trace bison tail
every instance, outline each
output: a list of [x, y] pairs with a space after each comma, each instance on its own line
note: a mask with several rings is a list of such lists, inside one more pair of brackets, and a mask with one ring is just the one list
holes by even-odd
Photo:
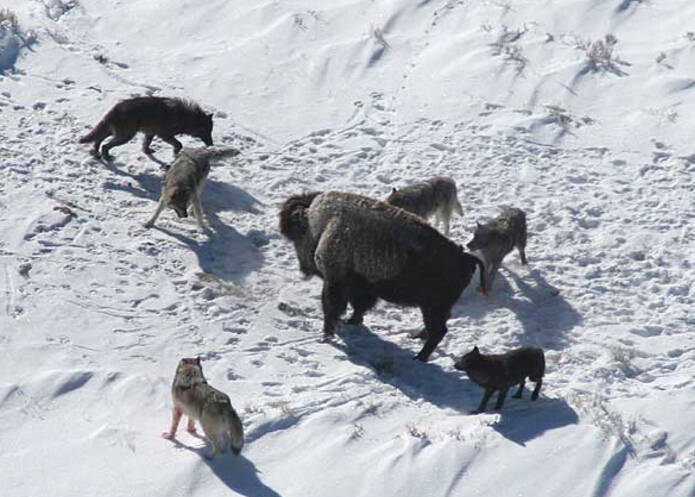
[[306, 210], [308, 209], [313, 201], [321, 192], [312, 192], [293, 196], [286, 200], [282, 206], [280, 213], [280, 232], [287, 238], [293, 241], [300, 239], [305, 235], [308, 229], [308, 222]]
[[478, 266], [480, 277], [480, 288], [483, 295], [490, 295], [486, 286], [485, 267], [483, 261], [479, 258], [477, 256], [473, 256], [475, 260], [476, 265]]

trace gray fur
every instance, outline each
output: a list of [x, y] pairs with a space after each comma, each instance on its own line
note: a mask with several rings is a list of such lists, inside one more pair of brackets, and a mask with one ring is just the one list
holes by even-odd
[[533, 401], [537, 400], [542, 385], [542, 381], [545, 371], [545, 362], [544, 353], [541, 348], [529, 347], [524, 347], [510, 351], [504, 354], [494, 355], [482, 355], [476, 345], [472, 351], [464, 355], [455, 364], [455, 368], [466, 372], [471, 381], [485, 388], [485, 393], [475, 413], [484, 412], [488, 402], [494, 391], [499, 391], [495, 408], [500, 410], [510, 387], [518, 384], [519, 388], [513, 397], [521, 399], [526, 377], [536, 383], [531, 399]]
[[394, 188], [386, 201], [390, 204], [404, 209], [425, 219], [435, 216], [435, 226], [442, 224], [444, 234], [448, 236], [450, 222], [453, 212], [463, 215], [462, 207], [457, 198], [457, 189], [454, 180], [449, 177], [434, 177], [429, 180], [399, 189]]
[[164, 208], [168, 206], [174, 209], [179, 218], [184, 218], [188, 216], [188, 208], [190, 202], [193, 206], [193, 210], [199, 227], [204, 227], [201, 197], [203, 187], [210, 170], [211, 161], [218, 160], [228, 157], [233, 157], [239, 154], [239, 150], [231, 148], [225, 149], [191, 148], [185, 148], [178, 156], [165, 175], [164, 184], [159, 202], [154, 214], [144, 227], [152, 227]]
[[487, 289], [491, 290], [495, 277], [504, 257], [516, 247], [519, 253], [522, 265], [527, 265], [525, 250], [527, 238], [526, 214], [518, 208], [505, 207], [499, 216], [483, 225], [478, 222], [473, 239], [466, 245], [469, 250], [482, 254], [487, 269]]
[[200, 359], [184, 358], [179, 362], [172, 385], [172, 398], [174, 403], [171, 428], [168, 432], [163, 433], [164, 437], [170, 439], [174, 438], [181, 417], [185, 414], [188, 418], [188, 432], [195, 432], [195, 420], [199, 422], [212, 446], [212, 450], [208, 457], [213, 457], [219, 452], [230, 450], [236, 454], [240, 453], [244, 443], [243, 426], [227, 395], [209, 385], [203, 375]]

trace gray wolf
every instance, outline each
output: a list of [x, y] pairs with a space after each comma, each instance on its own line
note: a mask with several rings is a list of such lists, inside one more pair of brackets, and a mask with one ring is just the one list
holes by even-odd
[[188, 216], [188, 204], [192, 204], [198, 225], [202, 229], [204, 225], [201, 198], [202, 189], [210, 169], [211, 161], [239, 155], [239, 150], [231, 148], [225, 149], [185, 148], [178, 156], [165, 175], [163, 188], [158, 205], [152, 217], [145, 224], [146, 228], [152, 227], [164, 208], [168, 206], [174, 209], [179, 218], [184, 218]]
[[457, 198], [457, 189], [454, 180], [448, 177], [434, 177], [426, 181], [399, 189], [394, 188], [385, 202], [404, 209], [425, 219], [435, 216], [435, 226], [443, 225], [443, 233], [448, 236], [450, 222], [453, 212], [457, 212], [459, 216], [463, 216], [463, 209]]
[[187, 430], [195, 434], [195, 420], [199, 422], [206, 436], [212, 445], [212, 450], [207, 457], [213, 457], [219, 452], [225, 452], [228, 448], [238, 455], [244, 444], [243, 426], [227, 395], [209, 385], [204, 376], [199, 358], [182, 358], [177, 367], [172, 386], [173, 409], [171, 426], [168, 432], [164, 432], [162, 436], [167, 439], [174, 439], [181, 417], [185, 414], [188, 418]]
[[306, 277], [317, 276], [323, 278], [322, 305], [324, 317], [323, 331], [326, 338], [333, 335], [340, 317], [350, 302], [353, 311], [348, 324], [361, 324], [366, 311], [373, 307], [379, 299], [405, 306], [420, 307], [426, 329], [418, 336], [427, 340], [415, 358], [425, 362], [447, 331], [446, 325], [451, 308], [471, 279], [477, 266], [480, 270], [480, 282], [484, 289], [484, 269], [481, 261], [441, 234], [420, 217], [381, 201], [354, 194], [337, 192], [315, 193], [295, 195], [284, 202], [280, 214], [280, 232], [293, 242], [301, 271]]
[[499, 216], [483, 225], [478, 223], [472, 240], [467, 244], [467, 248], [473, 252], [479, 251], [484, 259], [487, 271], [487, 289], [491, 290], [495, 277], [504, 257], [515, 247], [517, 248], [523, 265], [527, 265], [525, 250], [527, 238], [526, 214], [518, 208], [505, 207]]
[[510, 387], [518, 383], [519, 387], [513, 398], [521, 398], [526, 376], [536, 384], [530, 400], [537, 401], [542, 384], [542, 378], [545, 372], [545, 362], [544, 353], [542, 348], [524, 347], [497, 355], [482, 355], [476, 345], [472, 351], [464, 355], [455, 364], [456, 369], [466, 372], [471, 381], [485, 388], [485, 392], [478, 408], [474, 413], [479, 413], [485, 411], [488, 401], [496, 389], [498, 393], [495, 409], [501, 409], [505, 398]]
[[112, 107], [91, 132], [79, 139], [80, 143], [93, 142], [92, 155], [99, 156], [101, 142], [109, 136], [114, 137], [101, 148], [101, 154], [105, 157], [109, 157], [109, 151], [114, 147], [130, 141], [139, 130], [145, 134], [141, 150], [147, 154], [153, 153], [150, 147], [153, 137], [157, 136], [174, 147], [174, 154], [178, 154], [183, 145], [174, 136], [182, 133], [199, 138], [209, 147], [213, 144], [211, 135], [213, 127], [212, 114], [207, 114], [195, 103], [177, 98], [154, 97], [148, 96], [123, 100]]

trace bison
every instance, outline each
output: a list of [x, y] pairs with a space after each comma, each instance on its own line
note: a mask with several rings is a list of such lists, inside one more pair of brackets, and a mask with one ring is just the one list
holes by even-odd
[[315, 275], [323, 278], [322, 303], [324, 318], [323, 332], [328, 338], [334, 334], [338, 323], [349, 302], [354, 310], [348, 324], [361, 324], [366, 311], [373, 307], [379, 298], [399, 305], [420, 307], [426, 329], [418, 336], [427, 340], [415, 358], [425, 362], [447, 331], [446, 324], [451, 308], [470, 281], [477, 266], [480, 271], [480, 285], [485, 294], [485, 271], [482, 261], [448, 239], [416, 215], [378, 200], [350, 193], [334, 192], [315, 192], [292, 196], [284, 202], [280, 214], [280, 232], [294, 244], [302, 273], [309, 277]]

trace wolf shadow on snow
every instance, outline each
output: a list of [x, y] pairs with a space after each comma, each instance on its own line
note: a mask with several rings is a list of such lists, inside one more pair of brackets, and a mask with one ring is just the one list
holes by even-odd
[[[421, 363], [412, 359], [412, 352], [391, 341], [382, 338], [364, 326], [344, 325], [340, 334], [341, 341], [332, 341], [333, 346], [343, 351], [348, 359], [356, 365], [365, 366], [375, 371], [380, 380], [395, 387], [411, 400], [424, 400], [443, 409], [452, 409], [467, 415], [476, 408], [484, 390], [467, 379], [465, 375], [454, 370], [452, 361], [451, 368], [444, 368], [434, 363]], [[541, 398], [535, 402], [530, 401], [530, 391], [527, 387], [521, 400], [510, 399], [501, 410], [499, 421], [490, 426], [504, 437], [520, 445], [541, 435], [546, 431], [579, 422], [577, 414], [564, 399], [546, 397], [541, 390]], [[498, 412], [489, 410], [488, 414]]]
[[[260, 268], [263, 263], [263, 257], [252, 239], [239, 233], [230, 222], [223, 221], [218, 213], [227, 211], [244, 212], [255, 214], [261, 212], [256, 208], [263, 204], [247, 192], [234, 185], [208, 177], [203, 188], [202, 201], [204, 214], [209, 222], [210, 232], [204, 241], [195, 240], [187, 235], [187, 220], [179, 220], [169, 208], [162, 214], [162, 218], [170, 220], [170, 227], [164, 228], [160, 225], [153, 227], [190, 247], [197, 257], [199, 265], [202, 271], [216, 276], [225, 281], [238, 281], [246, 275]], [[160, 195], [164, 174], [156, 175], [144, 172], [135, 174], [125, 171], [121, 164], [106, 163], [106, 168], [119, 176], [130, 178], [137, 183], [128, 185], [106, 182], [105, 189], [120, 190], [152, 201], [151, 208], [153, 212]], [[150, 214], [143, 214], [143, 223]], [[176, 224], [181, 224], [181, 229], [177, 228]]]
[[178, 448], [190, 451], [200, 456], [202, 461], [209, 466], [212, 471], [220, 480], [224, 484], [231, 490], [243, 496], [250, 497], [281, 497], [281, 495], [261, 481], [258, 475], [260, 473], [251, 460], [247, 459], [243, 454], [237, 456], [227, 453], [219, 455], [213, 459], [207, 459], [204, 455], [207, 450], [206, 447], [197, 448], [183, 443], [176, 439], [171, 440]]

